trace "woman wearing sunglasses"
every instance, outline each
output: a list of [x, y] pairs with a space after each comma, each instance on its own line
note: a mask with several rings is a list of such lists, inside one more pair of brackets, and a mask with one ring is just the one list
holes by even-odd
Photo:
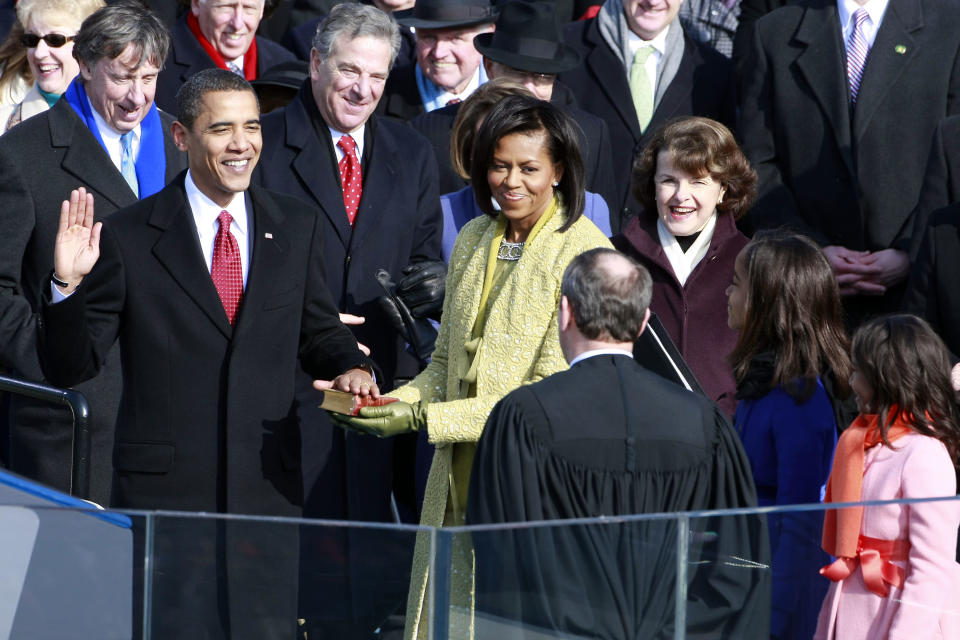
[[84, 19], [105, 4], [103, 0], [20, 0], [17, 5], [17, 16], [25, 31], [20, 42], [26, 50], [28, 62], [35, 82], [20, 103], [0, 108], [0, 135], [25, 119], [49, 109], [59, 98], [79, 71], [78, 65], [72, 54], [74, 37]]

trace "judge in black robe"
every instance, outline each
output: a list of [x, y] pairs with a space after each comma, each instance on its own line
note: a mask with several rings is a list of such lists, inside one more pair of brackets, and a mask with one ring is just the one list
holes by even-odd
[[506, 638], [542, 633], [544, 637], [673, 638], [679, 530], [688, 546], [685, 611], [687, 638], [765, 638], [769, 636], [769, 553], [764, 521], [756, 515], [695, 518], [681, 524], [673, 512], [756, 506], [756, 495], [748, 461], [728, 420], [710, 401], [644, 369], [631, 358], [629, 342], [579, 360], [570, 350], [564, 320], [565, 294], [561, 303], [560, 340], [572, 368], [510, 393], [492, 411], [477, 448], [470, 482], [467, 515], [469, 525], [671, 512], [668, 518], [649, 520], [615, 520], [597, 524], [564, 524], [472, 532], [476, 558], [476, 621], [478, 638], [485, 632]]

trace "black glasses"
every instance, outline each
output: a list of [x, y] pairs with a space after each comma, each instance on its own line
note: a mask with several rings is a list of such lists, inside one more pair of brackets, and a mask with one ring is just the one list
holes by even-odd
[[21, 44], [27, 48], [36, 48], [42, 39], [50, 48], [59, 48], [63, 46], [74, 39], [74, 36], [67, 36], [56, 33], [51, 33], [40, 36], [30, 33], [25, 33], [21, 38]]

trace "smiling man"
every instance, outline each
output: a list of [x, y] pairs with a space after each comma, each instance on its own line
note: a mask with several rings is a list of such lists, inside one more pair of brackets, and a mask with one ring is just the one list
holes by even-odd
[[[33, 315], [39, 308], [53, 256], [57, 211], [73, 189], [84, 187], [97, 198], [99, 220], [158, 191], [185, 166], [185, 158], [177, 149], [168, 130], [172, 119], [159, 112], [153, 102], [157, 71], [167, 53], [169, 38], [165, 25], [138, 3], [120, 2], [96, 11], [85, 20], [73, 40], [73, 54], [81, 72], [54, 107], [19, 124], [0, 139], [0, 318], [0, 349], [2, 365], [15, 376], [35, 381], [43, 380], [36, 354], [36, 330]], [[12, 400], [10, 466], [15, 471], [64, 491], [69, 490], [72, 418], [68, 410], [21, 398]], [[90, 498], [107, 505], [110, 499], [111, 454], [120, 382], [119, 350], [113, 350], [100, 376], [78, 387], [89, 401], [93, 418]]]
[[202, 69], [215, 68], [227, 69], [251, 81], [276, 64], [294, 60], [293, 54], [270, 40], [256, 35], [264, 10], [265, 0], [191, 0], [189, 12], [179, 20], [173, 28], [170, 54], [159, 77], [157, 104], [166, 112], [177, 114], [176, 92], [185, 80]]
[[[319, 207], [327, 280], [340, 311], [365, 318], [364, 323], [352, 327], [358, 340], [369, 347], [382, 372], [381, 385], [392, 389], [397, 378], [410, 378], [419, 371], [417, 360], [411, 356], [377, 299], [385, 293], [374, 275], [382, 269], [399, 283], [407, 266], [441, 260], [441, 219], [436, 164], [428, 142], [407, 126], [374, 115], [400, 41], [397, 25], [388, 14], [370, 5], [347, 3], [334, 8], [314, 34], [309, 76], [290, 105], [263, 118], [264, 152], [255, 178], [265, 187]], [[391, 520], [390, 503], [394, 442], [348, 435], [331, 424], [325, 412], [314, 409], [319, 401], [308, 385], [302, 385], [301, 419], [312, 427], [306, 437], [318, 452], [311, 458], [327, 460], [323, 485], [317, 485], [309, 516], [361, 520]]]
[[[105, 223], [93, 225], [93, 198], [75, 191], [63, 206], [54, 260], [55, 278], [46, 288], [41, 355], [46, 373], [58, 384], [71, 384], [95, 374], [115, 339], [124, 353], [123, 391], [117, 427], [115, 507], [136, 509], [165, 509], [282, 516], [299, 516], [303, 501], [299, 426], [295, 412], [294, 383], [297, 366], [345, 391], [377, 395], [370, 361], [359, 351], [352, 335], [340, 322], [325, 282], [319, 214], [292, 199], [247, 186], [262, 149], [258, 102], [248, 82], [227, 70], [209, 69], [192, 76], [178, 94], [181, 117], [172, 127], [177, 146], [189, 156], [189, 170], [152, 198], [132, 206]], [[225, 527], [225, 544], [212, 527], [193, 523], [181, 535], [199, 548], [217, 548], [201, 563], [175, 555], [164, 568], [170, 578], [158, 581], [159, 596], [170, 608], [163, 620], [155, 620], [155, 635], [175, 638], [187, 619], [210, 638], [294, 638], [296, 621], [296, 531]], [[217, 603], [229, 600], [229, 612], [219, 616]]]
[[673, 118], [692, 115], [708, 117], [732, 126], [735, 102], [732, 64], [709, 46], [695, 42], [684, 30], [677, 16], [682, 0], [606, 0], [595, 18], [567, 25], [564, 33], [565, 41], [583, 56], [584, 63], [557, 76], [577, 97], [579, 107], [604, 119], [608, 126], [612, 143], [615, 183], [621, 186], [621, 220], [625, 220], [639, 211], [639, 204], [630, 192], [630, 175], [634, 160], [660, 125]]

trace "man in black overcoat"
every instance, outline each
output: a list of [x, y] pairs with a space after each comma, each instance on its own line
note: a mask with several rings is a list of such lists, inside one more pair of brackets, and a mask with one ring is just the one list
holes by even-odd
[[[559, 317], [559, 340], [570, 369], [512, 392], [494, 407], [478, 444], [471, 476], [466, 520], [470, 525], [692, 511], [756, 506], [756, 494], [749, 464], [731, 424], [712, 402], [657, 375], [633, 360], [633, 340], [646, 329], [653, 280], [642, 265], [611, 249], [594, 249], [574, 258], [563, 276]], [[727, 516], [718, 518], [642, 520], [475, 531], [477, 637], [519, 638], [537, 634], [601, 638], [673, 638], [677, 581], [686, 588], [686, 638], [752, 638], [769, 636], [769, 562], [766, 529], [756, 516]], [[689, 543], [688, 576], [677, 576], [678, 540]]]
[[[102, 223], [93, 224], [93, 196], [75, 192], [61, 214], [53, 274], [45, 296], [40, 340], [43, 369], [55, 383], [71, 384], [95, 375], [114, 341], [119, 340], [124, 357], [123, 391], [116, 433], [116, 506], [131, 509], [157, 509], [297, 517], [302, 513], [303, 493], [295, 386], [298, 365], [319, 380], [318, 387], [333, 387], [360, 395], [377, 394], [371, 361], [360, 352], [352, 334], [342, 325], [325, 281], [319, 214], [293, 199], [248, 185], [262, 145], [256, 94], [246, 81], [227, 71], [212, 68], [194, 75], [179, 92], [180, 118], [173, 126], [174, 141], [188, 154], [190, 168], [161, 192]], [[292, 637], [296, 627], [297, 529], [244, 522], [185, 521], [170, 517], [154, 531], [158, 564], [152, 591], [163, 612], [153, 617], [154, 629], [161, 636], [179, 628], [201, 637]]]
[[[630, 191], [633, 161], [657, 128], [670, 119], [683, 116], [702, 116], [712, 118], [732, 127], [735, 109], [733, 70], [731, 62], [709, 46], [698, 43], [685, 33], [677, 15], [681, 0], [667, 0], [665, 9], [640, 0], [606, 0], [595, 18], [566, 25], [564, 32], [565, 41], [580, 52], [584, 60], [583, 64], [559, 74], [559, 80], [571, 89], [580, 108], [604, 119], [608, 125], [612, 146], [615, 183], [620, 189], [620, 212], [622, 222], [639, 211], [639, 205]], [[635, 97], [642, 103], [642, 113], [638, 114]], [[640, 64], [637, 56], [645, 57], [645, 61]], [[639, 91], [646, 99], [639, 99]]]
[[[74, 188], [83, 187], [97, 199], [97, 215], [99, 220], [159, 190], [186, 166], [186, 158], [175, 146], [168, 128], [174, 119], [156, 109], [153, 100], [156, 77], [168, 49], [169, 37], [165, 25], [138, 3], [117, 3], [92, 14], [83, 24], [73, 43], [81, 71], [62, 99], [49, 110], [23, 122], [0, 138], [0, 352], [2, 363], [13, 376], [39, 382], [44, 380], [37, 359], [35, 314], [48, 283], [60, 204]], [[64, 491], [70, 491], [72, 416], [67, 409], [16, 396], [12, 400], [10, 458], [12, 470]], [[113, 349], [101, 374], [77, 387], [91, 405], [91, 498], [102, 505], [110, 504], [111, 460], [114, 424], [120, 392], [120, 350]], [[121, 135], [128, 132], [133, 137], [127, 181], [122, 172], [124, 165]], [[113, 76], [125, 78], [126, 88], [117, 89]]]
[[891, 0], [883, 5], [875, 0], [862, 3], [863, 23], [843, 0], [812, 0], [779, 8], [756, 21], [746, 71], [739, 132], [745, 152], [760, 175], [758, 200], [745, 219], [746, 230], [787, 226], [807, 234], [822, 244], [836, 275], [853, 324], [869, 315], [898, 309], [909, 267], [908, 252], [915, 223], [911, 215], [919, 199], [935, 128], [943, 118], [960, 110], [960, 4], [935, 0]]
[[264, 13], [265, 0], [191, 0], [189, 11], [180, 18], [172, 28], [170, 51], [157, 82], [156, 100], [161, 109], [175, 115], [177, 110], [176, 93], [185, 80], [200, 70], [217, 67], [231, 70], [252, 81], [277, 64], [297, 59], [287, 49], [267, 38], [256, 34]]

